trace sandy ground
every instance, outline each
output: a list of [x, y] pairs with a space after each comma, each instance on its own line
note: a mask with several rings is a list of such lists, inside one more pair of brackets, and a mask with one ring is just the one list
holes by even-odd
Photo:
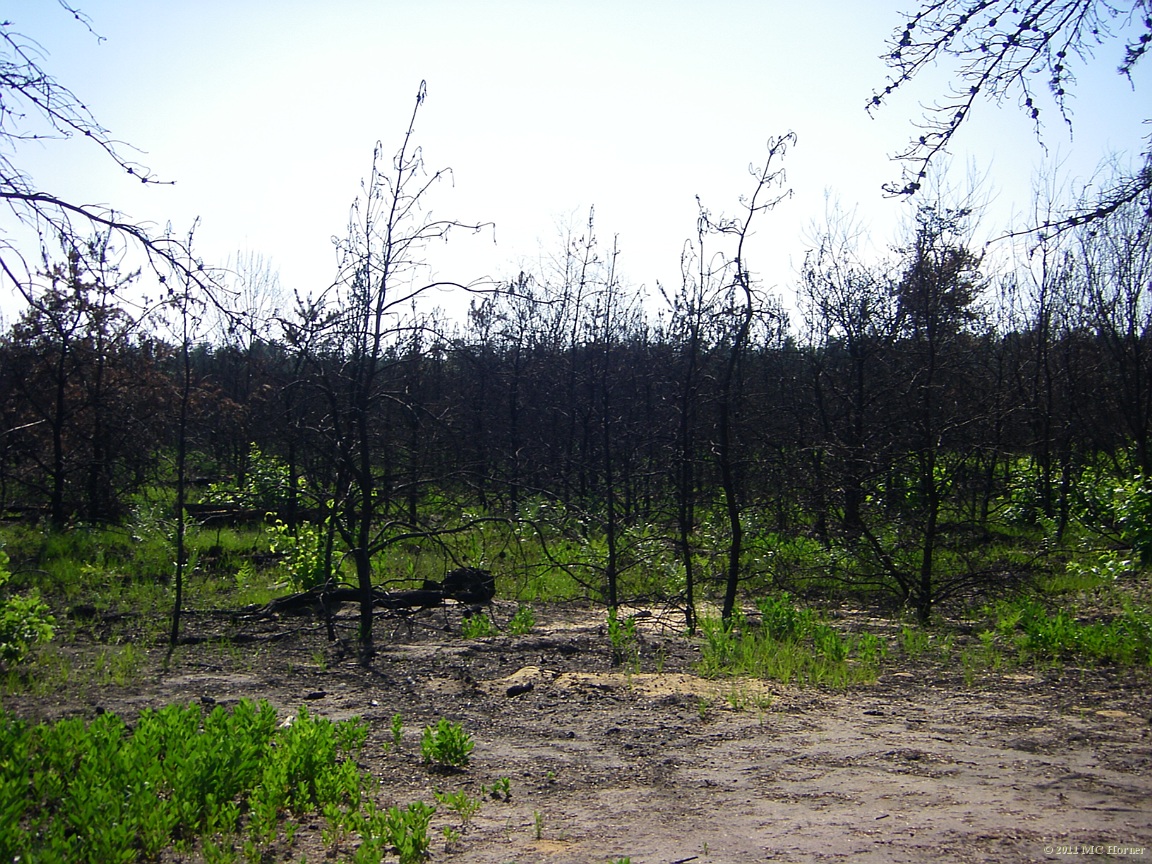
[[[707, 681], [692, 674], [698, 649], [658, 615], [642, 618], [639, 663], [614, 668], [601, 611], [572, 606], [536, 609], [538, 623], [530, 635], [462, 641], [455, 611], [435, 610], [410, 623], [380, 622], [380, 655], [367, 671], [308, 618], [233, 623], [212, 615], [190, 616], [186, 632], [205, 641], [180, 647], [165, 671], [162, 648], [152, 648], [141, 678], [128, 686], [81, 684], [44, 697], [4, 697], [4, 709], [28, 718], [52, 718], [112, 709], [124, 715], [170, 703], [234, 704], [239, 698], [266, 699], [286, 715], [302, 706], [336, 719], [362, 715], [372, 728], [361, 764], [381, 780], [384, 804], [434, 799], [433, 792], [464, 790], [474, 797], [501, 776], [511, 779], [511, 801], [488, 799], [455, 843], [447, 844], [439, 831], [460, 821], [443, 810], [434, 817], [433, 862], [606, 862], [627, 856], [636, 864], [790, 861], [1037, 861], [1075, 858], [1152, 860], [1152, 674], [1147, 671], [1065, 668], [986, 675], [967, 683], [958, 669], [936, 661], [890, 661], [878, 683], [845, 691], [791, 688], [758, 681]], [[442, 716], [461, 723], [477, 742], [470, 767], [453, 775], [432, 771], [420, 762], [420, 729]], [[345, 860], [353, 850], [323, 847], [319, 820], [304, 825], [291, 846], [281, 845], [267, 860]], [[99, 627], [75, 640], [75, 652], [96, 651], [112, 631]], [[402, 745], [388, 749], [390, 719], [399, 712], [405, 723]], [[505, 622], [515, 607], [497, 604], [496, 617]]]

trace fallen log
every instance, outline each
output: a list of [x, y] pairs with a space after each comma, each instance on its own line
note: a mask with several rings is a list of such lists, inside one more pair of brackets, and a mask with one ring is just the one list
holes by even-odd
[[[260, 610], [261, 617], [279, 614], [303, 614], [311, 612], [333, 614], [345, 603], [360, 603], [362, 594], [359, 589], [345, 586], [339, 587], [319, 586], [309, 590], [274, 599]], [[407, 591], [389, 592], [373, 589], [373, 605], [395, 611], [407, 611], [442, 606], [446, 600], [445, 592], [419, 589]]]
[[[446, 574], [442, 582], [426, 580], [422, 588], [402, 591], [387, 591], [372, 589], [373, 606], [401, 615], [407, 615], [427, 609], [441, 607], [449, 600], [468, 605], [468, 614], [475, 614], [483, 606], [490, 605], [495, 595], [495, 578], [490, 572], [476, 568], [459, 568]], [[361, 603], [361, 591], [354, 587], [329, 583], [273, 600], [253, 613], [251, 617], [264, 618], [280, 615], [315, 614], [326, 622], [330, 639], [335, 639], [332, 618], [345, 603]]]
[[254, 508], [228, 503], [185, 503], [185, 510], [189, 516], [204, 525], [212, 525], [237, 526], [276, 521], [318, 524], [322, 522], [327, 515], [322, 509], [299, 507], [292, 513], [285, 509]]

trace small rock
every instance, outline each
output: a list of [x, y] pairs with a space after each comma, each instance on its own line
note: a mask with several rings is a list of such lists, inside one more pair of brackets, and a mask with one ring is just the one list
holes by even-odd
[[308, 693], [303, 696], [303, 699], [307, 701], [313, 701], [323, 699], [327, 696], [326, 692], [322, 690], [316, 690]]
[[534, 690], [534, 683], [530, 682], [513, 685], [507, 688], [506, 695], [509, 697], [515, 697]]

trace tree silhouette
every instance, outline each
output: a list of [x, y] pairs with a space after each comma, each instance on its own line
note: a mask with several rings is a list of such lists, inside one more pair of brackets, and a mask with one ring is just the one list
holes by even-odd
[[[374, 555], [401, 538], [428, 535], [417, 522], [416, 503], [421, 484], [417, 449], [424, 431], [419, 426], [423, 409], [413, 375], [422, 361], [421, 340], [426, 323], [410, 312], [414, 300], [426, 292], [451, 283], [422, 281], [423, 255], [430, 242], [443, 239], [462, 222], [433, 219], [423, 208], [430, 189], [449, 174], [445, 169], [426, 176], [422, 155], [414, 140], [416, 117], [426, 97], [426, 84], [421, 82], [402, 145], [390, 160], [377, 143], [370, 174], [352, 208], [347, 236], [337, 244], [342, 263], [336, 281], [315, 299], [302, 299], [297, 320], [283, 322], [289, 341], [306, 363], [306, 382], [323, 406], [318, 435], [331, 475], [332, 520], [354, 564], [360, 600], [359, 646], [362, 663], [373, 657]], [[399, 492], [406, 493], [407, 513], [387, 512]], [[409, 440], [398, 443], [391, 427], [405, 423]]]

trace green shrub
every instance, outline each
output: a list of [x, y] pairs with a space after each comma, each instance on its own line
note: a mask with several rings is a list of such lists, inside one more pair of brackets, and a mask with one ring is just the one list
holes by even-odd
[[[25, 659], [34, 645], [52, 640], [54, 633], [55, 618], [49, 613], [49, 607], [42, 602], [36, 589], [30, 589], [22, 595], [13, 595], [0, 600], [0, 661], [8, 664], [19, 663]], [[0, 590], [8, 583], [11, 577], [8, 567], [9, 560], [7, 554], [0, 549]]]
[[285, 555], [285, 565], [294, 590], [303, 591], [324, 584], [328, 579], [327, 561], [324, 532], [319, 527], [308, 524], [298, 525], [294, 532], [283, 520], [276, 519], [270, 529], [272, 537], [271, 551]]
[[1152, 480], [1138, 475], [1129, 481], [1117, 484], [1113, 489], [1112, 504], [1115, 519], [1120, 531], [1122, 542], [1131, 547], [1145, 566], [1152, 564]]
[[390, 725], [391, 741], [392, 746], [398, 748], [402, 742], [403, 726], [403, 719], [401, 713], [395, 713], [391, 719]]
[[384, 822], [384, 834], [388, 839], [389, 844], [398, 856], [400, 864], [417, 864], [427, 857], [430, 843], [427, 832], [430, 821], [436, 809], [422, 801], [409, 803], [407, 808], [392, 807], [387, 810]]
[[530, 606], [520, 605], [508, 623], [507, 632], [511, 635], [516, 636], [529, 634], [535, 625], [535, 618]]
[[194, 706], [143, 711], [134, 730], [110, 712], [86, 723], [78, 718], [29, 727], [0, 713], [0, 804], [0, 860], [92, 862], [155, 860], [163, 849], [176, 842], [239, 831], [242, 814], [247, 813], [250, 843], [258, 845], [274, 839], [284, 814], [344, 807], [359, 810], [364, 779], [354, 760], [366, 739], [367, 729], [360, 720], [335, 724], [302, 711], [283, 729], [270, 705], [241, 701], [231, 713], [218, 706], [206, 717]]
[[[283, 509], [288, 505], [293, 491], [291, 474], [288, 464], [276, 456], [265, 453], [254, 443], [249, 446], [247, 457], [247, 469], [241, 483], [228, 482], [212, 484], [205, 495], [205, 502], [215, 504], [232, 504], [250, 508], [272, 511]], [[306, 486], [302, 477], [298, 477], [296, 493], [304, 492]]]
[[911, 658], [919, 657], [928, 651], [929, 643], [929, 633], [923, 628], [904, 625], [901, 631], [901, 642], [905, 655]]
[[493, 635], [495, 631], [491, 618], [483, 614], [474, 614], [463, 618], [461, 624], [461, 631], [464, 638], [469, 639], [474, 639], [487, 637]]
[[460, 818], [462, 827], [467, 826], [473, 817], [481, 808], [482, 800], [471, 798], [463, 789], [450, 793], [435, 792], [436, 801], [448, 810], [454, 812]]
[[504, 776], [496, 778], [490, 790], [482, 786], [482, 794], [486, 794], [490, 793], [493, 798], [507, 802], [511, 800], [511, 783], [510, 778]]
[[611, 657], [613, 665], [619, 665], [627, 659], [631, 660], [635, 666], [639, 664], [639, 645], [637, 636], [635, 619], [631, 617], [620, 619], [616, 609], [610, 609], [607, 615], [606, 624], [611, 650]]
[[810, 610], [798, 608], [787, 591], [778, 595], [761, 598], [756, 601], [757, 608], [761, 616], [761, 627], [765, 635], [772, 639], [783, 641], [793, 641], [807, 635], [813, 627], [813, 616]]
[[423, 760], [426, 764], [436, 763], [441, 766], [456, 768], [467, 766], [474, 746], [473, 738], [464, 731], [460, 724], [451, 722], [442, 717], [435, 726], [425, 727], [422, 732], [421, 749]]

